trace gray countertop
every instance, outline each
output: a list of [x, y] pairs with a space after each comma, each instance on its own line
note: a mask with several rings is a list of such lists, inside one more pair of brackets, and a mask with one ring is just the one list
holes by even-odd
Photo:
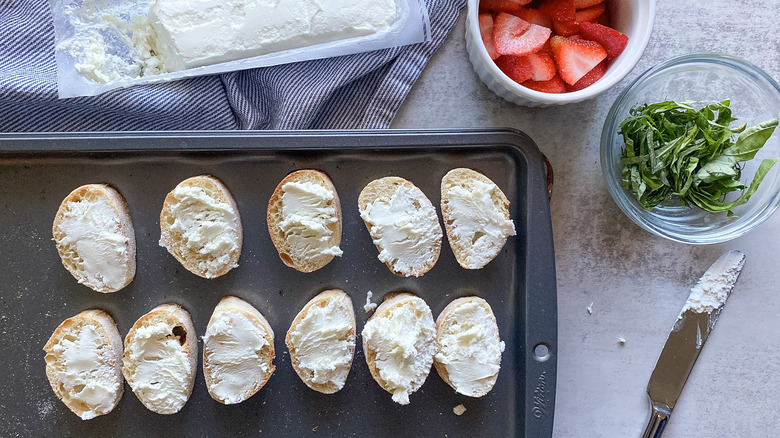
[[[665, 435], [669, 437], [744, 437], [773, 436], [780, 433], [780, 317], [780, 213], [747, 235], [724, 244], [705, 246], [679, 244], [651, 235], [625, 217], [610, 197], [602, 179], [598, 155], [600, 131], [606, 114], [617, 95], [639, 74], [663, 60], [686, 53], [709, 52], [732, 54], [754, 63], [776, 79], [780, 79], [780, 33], [777, 26], [778, 0], [714, 1], [659, 1], [653, 36], [639, 64], [627, 78], [597, 98], [577, 104], [547, 108], [523, 108], [505, 101], [493, 94], [473, 72], [464, 47], [464, 12], [451, 35], [424, 71], [392, 125], [397, 128], [486, 127], [512, 127], [528, 133], [550, 159], [555, 170], [555, 190], [551, 204], [557, 264], [559, 317], [558, 385], [554, 436], [559, 437], [637, 437], [644, 428], [649, 408], [645, 391], [648, 379], [670, 329], [696, 280], [720, 254], [731, 248], [744, 250], [748, 260], [742, 275], [696, 365], [681, 396]], [[624, 346], [617, 345], [619, 336], [627, 340]], [[592, 315], [585, 309], [593, 302]]]

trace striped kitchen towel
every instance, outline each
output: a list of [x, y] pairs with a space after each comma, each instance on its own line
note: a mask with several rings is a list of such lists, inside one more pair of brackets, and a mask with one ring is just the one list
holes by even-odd
[[414, 45], [334, 58], [324, 59], [115, 90], [99, 96], [58, 100], [53, 28], [51, 14], [44, 0], [0, 0], [0, 132], [59, 131], [254, 129], [354, 129], [387, 128], [408, 92], [427, 62], [454, 26], [465, 0], [426, 0], [431, 23], [432, 41]]

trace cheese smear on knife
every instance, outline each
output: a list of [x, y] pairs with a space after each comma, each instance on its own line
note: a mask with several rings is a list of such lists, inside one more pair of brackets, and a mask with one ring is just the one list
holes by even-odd
[[162, 60], [167, 71], [175, 71], [313, 45], [333, 41], [368, 35], [388, 30], [396, 19], [396, 5], [394, 0], [155, 0], [148, 13], [149, 22], [156, 33], [156, 53]]

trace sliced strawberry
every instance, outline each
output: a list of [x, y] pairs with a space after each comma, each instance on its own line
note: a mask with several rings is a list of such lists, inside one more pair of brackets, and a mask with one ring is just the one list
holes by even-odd
[[537, 91], [549, 93], [562, 93], [566, 92], [565, 84], [564, 83], [559, 76], [555, 75], [551, 80], [545, 81], [526, 81], [520, 84], [526, 87]]
[[573, 21], [569, 22], [565, 22], [555, 21], [554, 24], [554, 30], [557, 35], [566, 36], [571, 36], [579, 33], [580, 29], [579, 24]]
[[591, 85], [600, 79], [606, 73], [608, 65], [608, 61], [604, 60], [591, 70], [578, 81], [572, 85], [566, 84], [566, 88], [568, 92], [577, 91], [585, 88]]
[[525, 56], [513, 56], [509, 55], [507, 56], [502, 56], [495, 60], [497, 67], [512, 80], [519, 83], [529, 80], [533, 77], [533, 71], [530, 62], [528, 62]]
[[552, 51], [550, 43], [550, 39], [548, 39], [542, 47], [536, 52], [539, 53], [546, 53], [550, 55], [552, 55]]
[[552, 29], [553, 27], [553, 20], [547, 16], [543, 13], [536, 9], [525, 8], [521, 8], [521, 10], [517, 13], [515, 15], [532, 24], [534, 24]]
[[526, 56], [533, 72], [531, 80], [536, 81], [547, 81], [552, 79], [557, 73], [556, 66], [551, 55], [543, 52], [537, 52]]
[[539, 7], [540, 11], [553, 19], [562, 22], [571, 22], [576, 21], [574, 0], [545, 0]]
[[612, 27], [611, 24], [611, 20], [610, 16], [609, 9], [605, 9], [604, 13], [595, 20], [594, 22], [602, 25], [608, 27]]
[[575, 8], [576, 9], [578, 10], [588, 8], [603, 2], [605, 0], [574, 0]]
[[525, 4], [529, 3], [532, 0], [480, 0], [479, 5], [479, 9], [480, 13], [491, 11], [495, 13], [505, 12], [514, 14], [519, 12]]
[[594, 23], [581, 23], [582, 36], [587, 39], [599, 43], [606, 51], [608, 58], [615, 58], [620, 55], [625, 48], [628, 42], [627, 36], [618, 31], [602, 25]]
[[608, 56], [604, 48], [596, 42], [585, 40], [573, 40], [560, 36], [551, 37], [551, 47], [560, 77], [568, 84], [573, 85], [603, 60]]
[[481, 37], [484, 45], [491, 59], [494, 60], [500, 56], [496, 50], [493, 40], [493, 19], [491, 14], [480, 14], [478, 17]]
[[552, 58], [549, 54], [543, 53], [533, 53], [528, 55], [518, 56], [502, 56], [495, 61], [496, 65], [509, 77], [516, 82], [519, 83], [529, 80], [538, 81], [546, 81], [552, 79], [556, 74], [556, 67]]
[[602, 3], [594, 6], [577, 11], [575, 15], [577, 23], [590, 22], [594, 22], [604, 13], [606, 9], [605, 5]]
[[550, 36], [551, 30], [547, 28], [529, 23], [518, 17], [505, 13], [500, 13], [496, 18], [494, 22], [494, 30], [493, 34], [495, 47], [498, 53], [502, 55], [513, 55], [518, 56], [535, 52], [543, 46]]

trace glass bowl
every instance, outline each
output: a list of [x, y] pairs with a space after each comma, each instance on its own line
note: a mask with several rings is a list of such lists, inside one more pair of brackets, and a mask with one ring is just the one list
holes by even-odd
[[[726, 55], [708, 54], [691, 54], [671, 59], [652, 68], [641, 75], [621, 93], [609, 111], [602, 131], [600, 156], [603, 175], [609, 192], [621, 210], [638, 225], [654, 234], [679, 242], [695, 244], [709, 244], [727, 241], [740, 236], [755, 228], [771, 216], [780, 205], [780, 161], [774, 165], [748, 202], [732, 209], [734, 216], [729, 217], [726, 212], [712, 214], [697, 207], [684, 207], [674, 199], [649, 211], [641, 207], [630, 190], [623, 189], [620, 184], [622, 168], [620, 158], [624, 142], [618, 131], [620, 124], [628, 115], [631, 108], [646, 103], [654, 103], [670, 100], [706, 103], [730, 99], [733, 117], [738, 119], [729, 126], [738, 127], [743, 121], [749, 126], [780, 116], [780, 87], [771, 77], [755, 66], [743, 60]], [[780, 129], [777, 129], [752, 161], [744, 162], [740, 182], [749, 185], [757, 168], [764, 158], [780, 157]], [[737, 199], [738, 191], [730, 194], [727, 200]]]

